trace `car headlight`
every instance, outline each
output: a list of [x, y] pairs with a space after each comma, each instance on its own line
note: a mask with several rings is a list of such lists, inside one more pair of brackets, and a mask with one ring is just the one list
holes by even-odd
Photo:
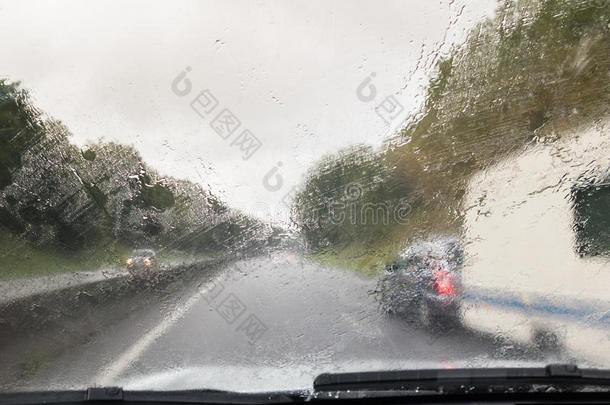
[[128, 258], [126, 261], [127, 266], [129, 266], [133, 265], [133, 260], [132, 258]]

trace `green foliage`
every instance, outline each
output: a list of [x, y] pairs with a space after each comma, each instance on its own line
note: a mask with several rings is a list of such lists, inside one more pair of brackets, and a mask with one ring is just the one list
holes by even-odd
[[[226, 217], [228, 209], [221, 200], [200, 186], [184, 180], [163, 177], [143, 162], [139, 154], [133, 147], [112, 143], [95, 142], [81, 150], [69, 142], [71, 134], [61, 122], [43, 116], [31, 105], [27, 92], [16, 83], [0, 80], [0, 239], [11, 241], [0, 246], [0, 276], [36, 273], [36, 269], [27, 270], [18, 259], [20, 252], [36, 259], [26, 262], [33, 266], [58, 267], [46, 262], [52, 256], [57, 258], [57, 265], [67, 270], [85, 266], [92, 252], [113, 252], [116, 245], [127, 248], [150, 247], [169, 250], [174, 249], [208, 253], [223, 250], [261, 246], [270, 231], [257, 221], [235, 213]], [[115, 261], [99, 259], [98, 263]]]
[[391, 170], [382, 156], [365, 146], [356, 146], [341, 151], [335, 155], [326, 156], [311, 170], [304, 187], [295, 197], [295, 219], [312, 249], [320, 249], [344, 247], [355, 241], [373, 241], [385, 234], [384, 228], [397, 219], [395, 213], [399, 208], [399, 204], [408, 205], [414, 198], [408, 178], [399, 178], [392, 175]]
[[[307, 205], [325, 197], [329, 189], [340, 190], [357, 178], [357, 170], [350, 176], [341, 176], [341, 171], [327, 169], [345, 165], [343, 154], [325, 158], [308, 176], [299, 199], [294, 200], [297, 223], [308, 241], [312, 252], [328, 259], [329, 251], [368, 270], [374, 263], [384, 260], [388, 253], [416, 238], [460, 233], [463, 208], [462, 197], [473, 174], [524, 148], [528, 143], [545, 134], [559, 134], [610, 113], [610, 2], [571, 0], [505, 0], [499, 6], [493, 19], [482, 22], [472, 29], [465, 43], [437, 62], [435, 77], [429, 83], [426, 100], [417, 120], [406, 127], [379, 152], [357, 157], [361, 164], [375, 168], [380, 174], [379, 183], [385, 185], [394, 199], [407, 198], [413, 207], [405, 221], [391, 223], [384, 227], [372, 227], [366, 223], [353, 227], [341, 227], [322, 221], [312, 228], [307, 221]], [[362, 200], [377, 202], [380, 184], [365, 190]], [[338, 197], [335, 193], [328, 200], [333, 201]], [[359, 259], [355, 251], [363, 252]]]
[[150, 177], [145, 179], [143, 179], [139, 197], [143, 206], [146, 207], [154, 207], [162, 211], [171, 208], [175, 202], [173, 194], [169, 188], [158, 183], [150, 184]]
[[30, 147], [38, 142], [42, 137], [39, 112], [30, 105], [27, 93], [19, 88], [19, 82], [9, 82], [5, 79], [0, 79], [0, 191], [12, 182], [12, 172], [21, 167], [21, 159], [24, 152]]
[[85, 160], [90, 161], [94, 161], [96, 157], [96, 153], [91, 149], [87, 149], [87, 150], [82, 151], [82, 155]]

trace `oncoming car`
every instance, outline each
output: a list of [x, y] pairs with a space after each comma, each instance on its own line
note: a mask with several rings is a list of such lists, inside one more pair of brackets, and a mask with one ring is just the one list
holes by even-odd
[[128, 270], [132, 273], [146, 273], [152, 271], [158, 270], [158, 263], [155, 251], [151, 249], [134, 249], [130, 257], [126, 261], [126, 266]]
[[432, 241], [419, 241], [413, 244], [393, 263], [386, 266], [386, 273], [379, 283], [379, 299], [381, 306], [386, 312], [403, 316], [408, 320], [416, 321], [427, 327], [448, 327], [454, 325], [459, 320], [460, 274], [463, 252], [457, 238], [445, 238]]

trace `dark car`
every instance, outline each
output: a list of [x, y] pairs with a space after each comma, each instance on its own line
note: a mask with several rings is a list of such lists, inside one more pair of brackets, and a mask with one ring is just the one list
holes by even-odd
[[389, 313], [401, 315], [410, 320], [416, 321], [427, 327], [434, 327], [454, 325], [459, 319], [460, 283], [460, 272], [463, 260], [463, 251], [458, 240], [453, 238], [446, 238], [433, 241], [419, 241], [414, 243], [394, 262], [386, 266], [386, 274], [379, 280], [378, 290], [378, 299], [383, 310]]
[[158, 269], [158, 264], [155, 251], [151, 249], [134, 249], [130, 257], [126, 260], [126, 265], [129, 272], [135, 274], [147, 274]]

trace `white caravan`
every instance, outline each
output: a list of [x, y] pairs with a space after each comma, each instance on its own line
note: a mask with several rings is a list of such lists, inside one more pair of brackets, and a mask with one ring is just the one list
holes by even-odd
[[462, 272], [463, 299], [461, 308], [463, 321], [468, 327], [503, 336], [525, 343], [532, 343], [542, 337], [552, 337], [575, 359], [585, 364], [607, 365], [610, 360], [610, 124], [606, 122], [549, 142], [542, 141], [475, 175], [471, 180], [465, 203], [466, 214], [464, 232], [465, 263]]

